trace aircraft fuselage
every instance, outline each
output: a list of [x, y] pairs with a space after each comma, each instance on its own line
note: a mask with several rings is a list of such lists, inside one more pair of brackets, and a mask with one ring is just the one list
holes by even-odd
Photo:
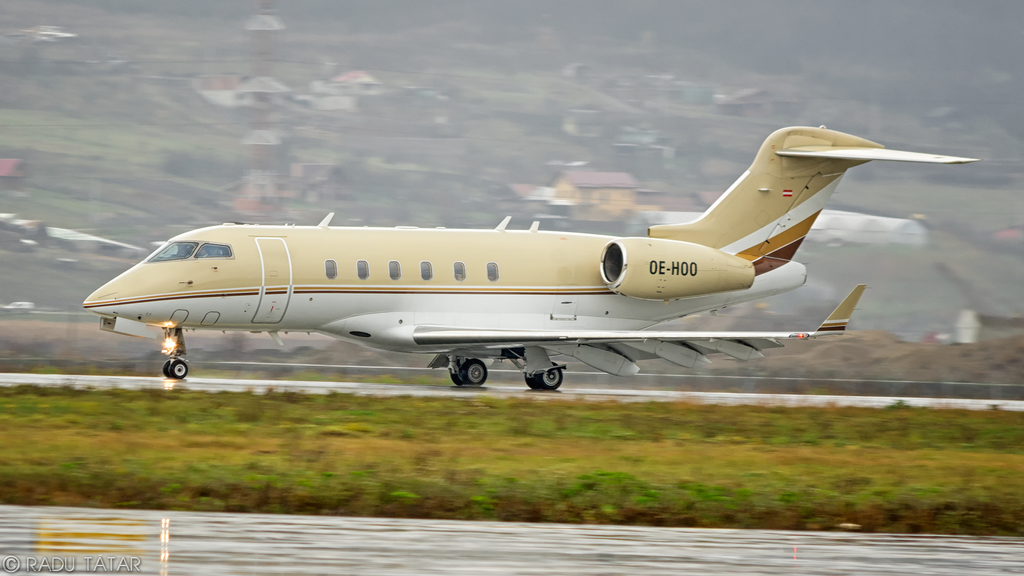
[[[196, 243], [191, 257], [165, 261], [143, 261], [94, 292], [83, 305], [90, 311], [108, 317], [116, 316], [155, 325], [198, 329], [282, 332], [293, 331], [317, 332], [385, 349], [409, 352], [442, 352], [413, 342], [412, 331], [418, 326], [523, 330], [637, 330], [668, 320], [792, 290], [805, 282], [805, 268], [796, 261], [757, 277], [750, 289], [665, 301], [635, 299], [612, 292], [600, 276], [601, 252], [614, 237], [587, 234], [535, 231], [239, 225], [226, 224], [187, 232], [169, 242]], [[197, 256], [205, 245], [230, 247], [230, 256]], [[668, 281], [693, 282], [693, 276], [672, 273], [668, 262]], [[678, 262], [687, 262], [686, 244], [680, 243]]]

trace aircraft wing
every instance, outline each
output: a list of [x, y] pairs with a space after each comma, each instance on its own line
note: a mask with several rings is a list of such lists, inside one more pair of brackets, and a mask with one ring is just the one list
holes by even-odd
[[[422, 326], [413, 331], [413, 339], [418, 344], [428, 346], [443, 346], [451, 349], [466, 348], [515, 348], [535, 346], [574, 357], [596, 368], [620, 375], [636, 373], [635, 360], [661, 358], [685, 367], [692, 367], [699, 363], [710, 363], [706, 356], [718, 353], [740, 360], [763, 357], [762, 349], [783, 347], [782, 340], [807, 339], [844, 332], [851, 315], [866, 286], [858, 285], [817, 330], [808, 332], [778, 331], [668, 331], [646, 330], [629, 331], [607, 330], [507, 330], [465, 329]], [[629, 366], [620, 366], [611, 355], [627, 361]]]

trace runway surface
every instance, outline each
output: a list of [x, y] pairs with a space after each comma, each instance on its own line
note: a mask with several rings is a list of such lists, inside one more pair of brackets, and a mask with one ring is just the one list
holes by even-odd
[[447, 575], [618, 575], [627, 576], [696, 574], [801, 575], [849, 574], [870, 575], [923, 574], [946, 575], [1018, 574], [1024, 571], [1024, 540], [1011, 538], [886, 535], [833, 532], [805, 532], [694, 529], [363, 518], [0, 506], [0, 562], [19, 563], [22, 575], [30, 562], [58, 558], [76, 561], [76, 571], [84, 571], [85, 557], [117, 563], [122, 558], [142, 569], [131, 573], [170, 575], [254, 574]]
[[328, 393], [332, 392], [371, 396], [455, 397], [482, 395], [500, 397], [513, 397], [632, 401], [686, 401], [702, 403], [732, 405], [816, 406], [845, 406], [882, 408], [898, 402], [917, 407], [955, 409], [1024, 411], [1024, 401], [976, 399], [818, 395], [672, 391], [616, 388], [588, 388], [565, 385], [555, 393], [531, 391], [524, 386], [489, 386], [477, 388], [445, 386], [341, 382], [191, 378], [182, 381], [147, 377], [101, 376], [1, 373], [0, 386], [27, 384], [42, 386], [68, 386], [77, 388], [182, 389], [205, 391], [251, 391], [263, 393], [269, 390], [308, 393]]

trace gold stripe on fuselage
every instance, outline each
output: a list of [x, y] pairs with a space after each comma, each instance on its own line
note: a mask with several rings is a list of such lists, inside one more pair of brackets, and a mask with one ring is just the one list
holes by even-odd
[[[578, 295], [611, 294], [615, 293], [605, 288], [561, 290], [555, 289], [519, 289], [515, 288], [499, 289], [478, 289], [468, 288], [459, 290], [447, 288], [421, 288], [413, 289], [394, 287], [367, 288], [356, 286], [347, 287], [294, 287], [292, 294], [431, 294], [448, 295], [469, 294], [478, 295], [482, 294], [501, 295]], [[186, 293], [90, 302], [84, 305], [85, 309], [123, 304], [135, 304], [174, 300], [242, 296], [258, 296], [260, 290], [232, 292]], [[287, 290], [268, 290], [264, 294], [287, 294]]]

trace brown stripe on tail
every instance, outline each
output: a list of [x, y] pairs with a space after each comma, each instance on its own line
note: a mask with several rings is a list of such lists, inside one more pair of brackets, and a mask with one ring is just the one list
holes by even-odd
[[754, 262], [755, 276], [760, 275], [780, 267], [792, 260], [821, 211], [817, 211], [803, 220], [764, 242], [741, 252], [736, 255]]
[[755, 276], [760, 275], [777, 268], [791, 261], [804, 239], [804, 237], [800, 237], [794, 241], [774, 251], [764, 255], [753, 261], [755, 272]]

